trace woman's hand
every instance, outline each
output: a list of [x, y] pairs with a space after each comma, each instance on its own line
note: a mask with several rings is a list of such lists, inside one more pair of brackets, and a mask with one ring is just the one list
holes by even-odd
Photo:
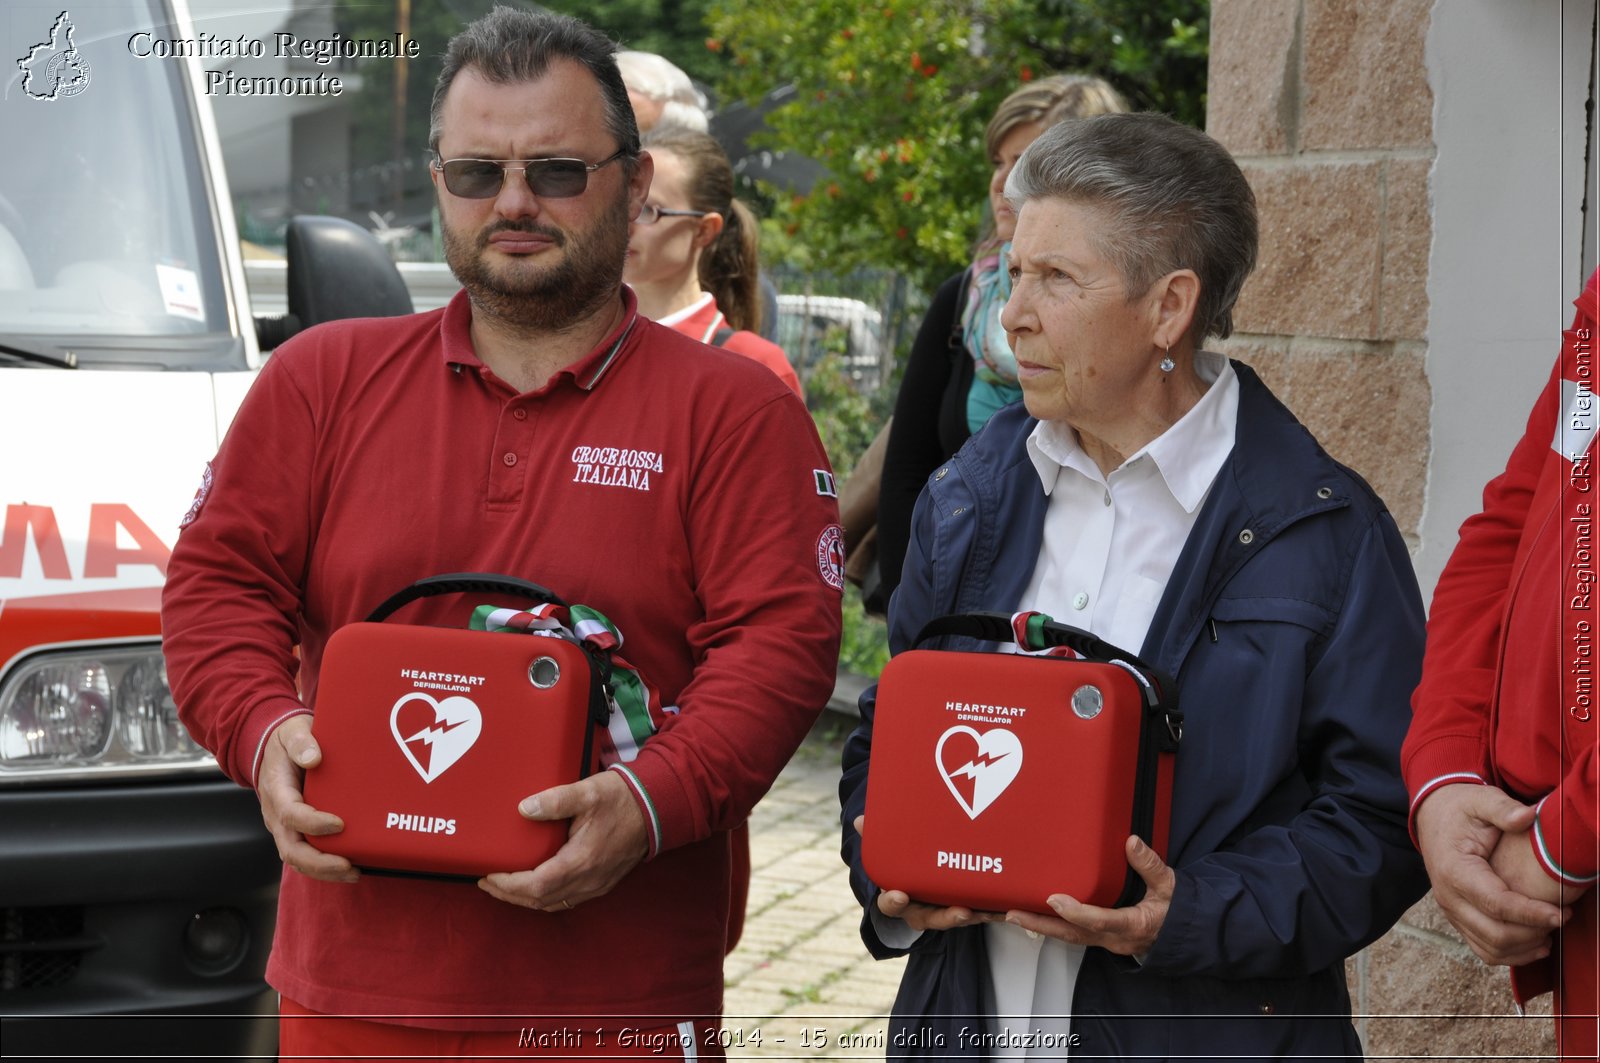
[[879, 894], [877, 901], [878, 910], [884, 915], [902, 920], [911, 928], [918, 931], [947, 930], [965, 926], [1002, 921], [1005, 917], [1003, 913], [978, 911], [962, 906], [941, 907], [914, 901], [904, 891], [886, 890]]
[[1104, 948], [1117, 954], [1142, 957], [1150, 951], [1164, 923], [1169, 907], [1175, 883], [1175, 874], [1154, 851], [1136, 836], [1130, 836], [1125, 847], [1129, 864], [1146, 883], [1145, 896], [1134, 906], [1122, 908], [1104, 908], [1084, 904], [1065, 894], [1054, 894], [1046, 900], [1058, 918], [1022, 911], [1012, 911], [1005, 916], [1007, 921], [1026, 930], [1051, 936], [1072, 944]]
[[[888, 917], [902, 920], [912, 929], [920, 932], [952, 929], [964, 926], [1001, 921], [1005, 918], [1002, 913], [978, 911], [962, 906], [944, 907], [913, 901], [907, 893], [897, 890], [884, 890], [877, 898], [877, 911]], [[858, 834], [864, 834], [864, 816], [858, 816], [852, 823]]]

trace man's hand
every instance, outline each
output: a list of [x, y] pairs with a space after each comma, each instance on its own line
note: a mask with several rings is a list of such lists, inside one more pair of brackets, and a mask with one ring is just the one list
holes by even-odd
[[480, 888], [501, 901], [545, 911], [564, 911], [607, 893], [648, 854], [648, 834], [643, 816], [625, 781], [613, 771], [603, 771], [572, 784], [550, 788], [526, 798], [518, 808], [525, 818], [542, 821], [572, 819], [566, 842], [559, 851], [532, 871], [492, 873], [479, 881]]
[[[946, 930], [969, 925], [999, 921], [1004, 918], [1001, 913], [980, 911], [962, 906], [939, 906], [913, 901], [907, 893], [897, 890], [883, 890], [876, 901], [879, 912], [886, 916], [902, 920], [912, 929], [921, 932], [933, 930]], [[858, 816], [852, 823], [858, 834], [864, 834], [864, 816]]]
[[266, 740], [257, 779], [257, 792], [264, 820], [276, 843], [281, 860], [287, 865], [315, 879], [333, 882], [354, 882], [361, 876], [345, 857], [322, 853], [306, 841], [305, 836], [323, 836], [338, 833], [345, 828], [339, 817], [313, 808], [304, 802], [302, 792], [305, 770], [317, 766], [321, 760], [320, 748], [311, 734], [311, 716], [294, 716], [277, 726]]
[[1548, 874], [1535, 857], [1529, 830], [1502, 834], [1489, 859], [1490, 867], [1511, 889], [1532, 899], [1560, 906], [1569, 905], [1581, 897], [1587, 888], [1565, 885]]
[[1007, 913], [1007, 921], [1026, 930], [1051, 936], [1073, 944], [1103, 948], [1118, 954], [1142, 957], [1150, 951], [1165, 921], [1176, 881], [1175, 874], [1154, 851], [1136, 836], [1130, 836], [1125, 844], [1128, 863], [1147, 885], [1145, 895], [1136, 905], [1123, 908], [1105, 908], [1084, 904], [1065, 894], [1053, 895], [1046, 900], [1059, 919], [1020, 910]]
[[[1518, 891], [1489, 862], [1505, 835], [1521, 835], [1531, 828], [1535, 812], [1495, 787], [1466, 783], [1442, 786], [1427, 796], [1416, 812], [1416, 834], [1437, 902], [1447, 918], [1482, 961], [1494, 965], [1520, 965], [1549, 954], [1551, 934], [1570, 915], [1554, 904]], [[1511, 872], [1509, 852], [1501, 864]]]

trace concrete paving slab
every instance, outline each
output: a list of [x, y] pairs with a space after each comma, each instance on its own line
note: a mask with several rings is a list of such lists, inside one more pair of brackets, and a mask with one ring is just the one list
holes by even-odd
[[823, 718], [753, 814], [751, 822], [752, 869], [751, 898], [742, 942], [725, 963], [725, 1035], [729, 1059], [792, 1060], [884, 1059], [887, 1019], [904, 960], [873, 962], [856, 934], [861, 911], [849, 888], [846, 870], [839, 858], [837, 785], [842, 741], [856, 721], [830, 711]]

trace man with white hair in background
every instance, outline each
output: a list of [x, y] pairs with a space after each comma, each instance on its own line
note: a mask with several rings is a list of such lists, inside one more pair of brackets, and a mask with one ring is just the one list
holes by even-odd
[[641, 135], [660, 127], [680, 128], [703, 133], [708, 131], [708, 117], [704, 107], [705, 99], [682, 69], [658, 54], [638, 51], [619, 51], [616, 60], [629, 96]]

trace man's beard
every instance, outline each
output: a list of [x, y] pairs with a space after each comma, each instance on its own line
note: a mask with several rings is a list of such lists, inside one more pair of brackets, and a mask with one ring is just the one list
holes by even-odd
[[[627, 197], [619, 197], [586, 231], [574, 234], [528, 220], [502, 221], [477, 234], [476, 239], [441, 220], [446, 261], [470, 297], [475, 309], [508, 325], [540, 331], [562, 331], [578, 325], [619, 295], [629, 236]], [[543, 267], [514, 259], [495, 272], [483, 258], [491, 234], [504, 231], [527, 232], [547, 237], [567, 254], [559, 264]]]

